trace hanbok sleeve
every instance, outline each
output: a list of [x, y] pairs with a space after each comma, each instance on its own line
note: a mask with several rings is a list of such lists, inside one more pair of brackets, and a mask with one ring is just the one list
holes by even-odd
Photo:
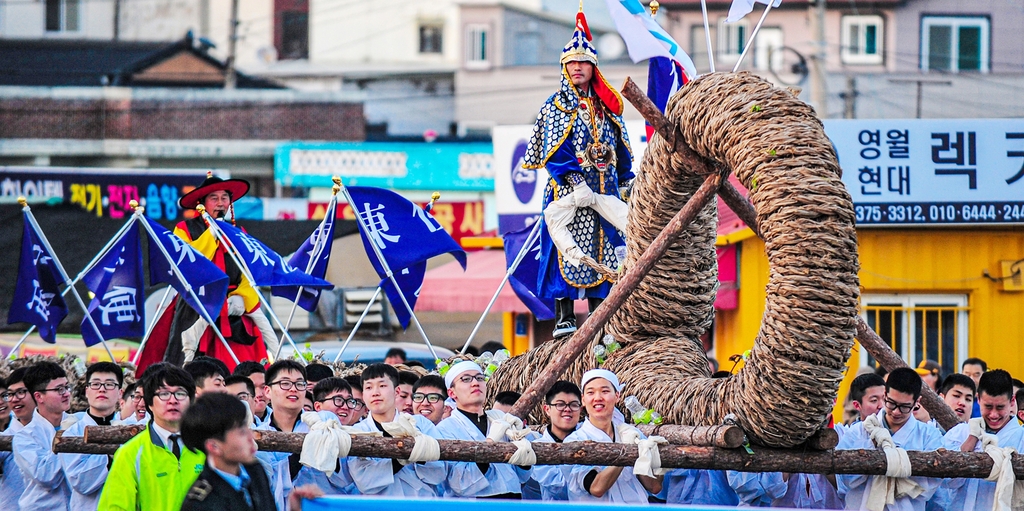
[[58, 456], [52, 452], [50, 440], [44, 436], [43, 432], [27, 427], [14, 435], [12, 450], [17, 464], [26, 480], [32, 480], [44, 488], [53, 489], [59, 486], [63, 479], [63, 470]]
[[[488, 486], [488, 481], [475, 462], [447, 462], [447, 486], [456, 497], [473, 497]], [[460, 436], [453, 425], [447, 425], [443, 422], [436, 428], [442, 439], [461, 440]]]
[[[848, 429], [841, 439], [836, 448], [838, 450], [863, 449], [875, 449], [874, 444], [864, 435], [862, 426], [859, 425]], [[836, 474], [837, 492], [844, 497], [852, 490], [864, 486], [868, 481], [870, 476], [861, 474]]]
[[[57, 455], [69, 484], [73, 490], [83, 495], [91, 495], [101, 490], [108, 476], [107, 462], [109, 458], [105, 455], [94, 455], [62, 453]], [[79, 421], [64, 433], [64, 437], [82, 436], [84, 432], [85, 422]]]
[[788, 486], [779, 472], [755, 473], [727, 471], [726, 474], [729, 484], [739, 497], [741, 505], [759, 506], [763, 504], [770, 504], [772, 500], [783, 497], [786, 493]]
[[572, 135], [570, 134], [548, 160], [546, 167], [549, 173], [559, 186], [566, 186], [571, 184], [568, 180], [569, 173], [577, 173], [582, 174], [582, 170], [575, 154], [572, 148]]
[[377, 494], [395, 482], [395, 476], [391, 459], [356, 457], [350, 457], [348, 461], [351, 475], [356, 486], [362, 494]]
[[[918, 430], [917, 434], [921, 436], [916, 441], [914, 446], [916, 450], [925, 451], [935, 451], [942, 447], [943, 438], [936, 428], [923, 424], [918, 424]], [[924, 490], [922, 494], [917, 498], [921, 501], [926, 501], [932, 498], [942, 482], [942, 478], [920, 477], [912, 477], [911, 479], [921, 486]]]
[[[955, 452], [959, 452], [962, 444], [966, 440], [970, 433], [969, 426], [965, 423], [959, 424], [948, 431], [943, 437], [942, 446], [947, 450]], [[959, 489], [967, 482], [968, 478], [948, 478], [943, 480], [942, 487], [953, 490]]]

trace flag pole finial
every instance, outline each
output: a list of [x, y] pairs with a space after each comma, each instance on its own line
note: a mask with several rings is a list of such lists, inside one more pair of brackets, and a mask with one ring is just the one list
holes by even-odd
[[660, 3], [656, 0], [652, 0], [649, 4], [650, 9], [652, 17], [657, 15], [657, 13], [660, 7]]
[[341, 180], [339, 176], [332, 176], [332, 180], [333, 184], [332, 191], [333, 195], [337, 195], [340, 191], [342, 187]]
[[139, 213], [140, 214], [144, 213], [145, 209], [144, 207], [140, 206], [139, 202], [133, 199], [134, 200], [129, 201], [129, 205], [132, 209], [134, 211]]
[[23, 207], [27, 206], [27, 198], [23, 196], [19, 196], [17, 199], [18, 204], [22, 206]]

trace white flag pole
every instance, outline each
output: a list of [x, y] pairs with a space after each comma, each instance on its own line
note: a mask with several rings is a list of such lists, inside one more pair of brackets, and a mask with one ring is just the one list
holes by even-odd
[[[23, 210], [33, 229], [47, 251], [48, 251], [64, 282], [67, 287], [75, 297], [86, 318], [108, 354], [112, 362], [117, 362], [117, 361], [100, 331], [78, 291], [74, 286], [74, 282], [69, 276], [53, 249], [41, 228], [35, 219], [27, 203], [23, 205]], [[128, 230], [124, 229], [121, 234], [114, 238], [108, 245], [107, 250], [104, 250], [97, 259], [105, 255], [110, 246], [114, 245]], [[130, 225], [135, 221], [134, 217], [125, 224]]]
[[[124, 224], [88, 264], [76, 276], [71, 282], [71, 286], [66, 286], [61, 292], [62, 297], [66, 295], [74, 285], [78, 283], [99, 261], [127, 229], [131, 224], [130, 220]], [[35, 330], [36, 326], [32, 325], [19, 340], [9, 353], [16, 353], [18, 349]], [[27, 207], [27, 200], [23, 197], [19, 197], [18, 201], [23, 207]]]
[[[403, 304], [409, 312], [412, 320], [435, 359], [440, 360], [436, 353], [412, 308], [408, 302], [392, 271], [376, 243], [371, 237], [369, 245], [371, 246], [377, 259], [381, 265], [385, 272], [386, 276], [394, 286]], [[342, 185], [342, 190], [356, 217], [366, 236], [370, 237], [370, 230], [363, 216], [346, 188]], [[435, 197], [440, 195], [435, 193]]]
[[358, 319], [350, 333], [344, 342], [339, 352], [332, 362], [337, 363], [347, 348], [347, 347], [354, 337], [361, 324], [380, 294], [382, 289], [379, 285]]
[[[209, 325], [212, 330], [227, 350], [233, 361], [238, 365], [240, 362], [221, 332], [216, 323], [202, 305], [201, 301], [190, 284], [185, 278], [180, 269], [167, 251], [162, 242], [146, 221], [140, 221], [140, 223], [146, 230], [149, 235], [158, 242], [150, 244], [150, 251], [155, 244], [168, 263], [175, 276], [183, 286], [186, 292], [196, 303], [200, 305], [196, 311]], [[135, 209], [135, 215], [141, 216], [145, 208], [139, 207]]]
[[[323, 225], [329, 217], [333, 221], [336, 210], [337, 200], [337, 194], [340, 189], [338, 182], [340, 182], [340, 178], [336, 176], [332, 179], [336, 180], [333, 189], [333, 196], [326, 210], [324, 219], [321, 223], [319, 229], [320, 234], [315, 241], [312, 253], [307, 263], [305, 273], [310, 274], [317, 260], [327, 244], [334, 241], [326, 239], [323, 230]], [[297, 307], [297, 303], [303, 292], [305, 286], [300, 286], [293, 302], [285, 327], [286, 330], [290, 328]], [[274, 357], [275, 360], [279, 359], [283, 344], [279, 343], [278, 349]]]
[[460, 353], [464, 354], [470, 345], [490, 310], [493, 306], [510, 277], [516, 270], [521, 262], [529, 252], [535, 241], [539, 238], [540, 232], [539, 228], [543, 221], [541, 217], [537, 221], [528, 236], [526, 241], [507, 271], [498, 287], [465, 343]]
[[713, 73], [716, 71], [714, 55], [712, 47], [712, 43], [710, 35], [709, 20], [706, 3], [706, 0], [701, 0], [701, 5], [706, 41], [707, 50], [710, 67], [710, 72]]
[[733, 72], [737, 72], [745, 56], [753, 45], [758, 32], [772, 7], [772, 0], [769, 0], [763, 13], [751, 34], [751, 36], [733, 69]]
[[[259, 288], [247, 264], [237, 251], [237, 249], [227, 238], [223, 231], [218, 226], [216, 221], [206, 212], [205, 208], [201, 209], [198, 206], [196, 209], [207, 222], [211, 231], [219, 243], [226, 248], [225, 252], [227, 253], [243, 273], [244, 278], [248, 279], [261, 304], [266, 307], [266, 312], [282, 331], [282, 336], [292, 345], [296, 355], [300, 355], [300, 351], [290, 334], [272, 308], [270, 303], [262, 293]], [[306, 361], [303, 357], [299, 356], [299, 359], [303, 365], [308, 365]]]
[[132, 360], [133, 365], [137, 365], [143, 351], [160, 317], [169, 305], [167, 303], [172, 287], [168, 285], [151, 321], [136, 353]]

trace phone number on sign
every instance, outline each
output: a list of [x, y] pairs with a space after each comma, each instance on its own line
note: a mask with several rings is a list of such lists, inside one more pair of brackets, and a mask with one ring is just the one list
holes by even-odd
[[1024, 202], [987, 202], [983, 203], [958, 203], [878, 204], [855, 204], [856, 223], [861, 225], [884, 224], [912, 224], [985, 223], [1024, 223]]

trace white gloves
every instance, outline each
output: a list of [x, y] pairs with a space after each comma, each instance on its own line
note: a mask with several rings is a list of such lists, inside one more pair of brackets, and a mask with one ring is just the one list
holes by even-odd
[[243, 297], [236, 295], [232, 295], [227, 298], [228, 312], [228, 316], [241, 316], [246, 312]]
[[582, 182], [573, 186], [573, 198], [575, 207], [579, 208], [582, 207], [588, 207], [592, 205], [596, 202], [595, 196], [591, 188], [584, 182]]

